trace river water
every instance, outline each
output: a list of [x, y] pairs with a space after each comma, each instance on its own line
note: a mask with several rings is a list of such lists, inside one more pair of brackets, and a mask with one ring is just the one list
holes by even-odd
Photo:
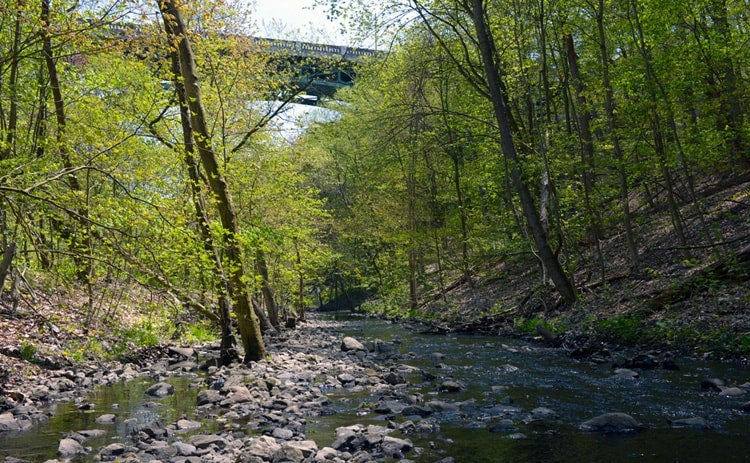
[[[436, 381], [426, 383], [420, 391], [427, 401], [432, 397], [457, 401], [476, 400], [475, 404], [459, 413], [440, 415], [441, 432], [438, 437], [431, 435], [424, 440], [412, 435], [415, 444], [424, 446], [425, 451], [417, 461], [428, 463], [450, 455], [460, 463], [531, 462], [535, 463], [564, 462], [750, 462], [750, 414], [737, 409], [747, 399], [719, 397], [715, 392], [702, 392], [700, 383], [703, 378], [724, 378], [729, 384], [750, 382], [750, 368], [744, 365], [701, 361], [678, 361], [679, 371], [655, 370], [641, 371], [638, 379], [615, 377], [611, 365], [575, 361], [565, 351], [541, 347], [515, 340], [469, 335], [434, 336], [411, 333], [396, 325], [378, 321], [345, 318], [340, 320], [343, 333], [367, 341], [396, 341], [394, 347], [408, 359], [396, 362], [410, 364], [438, 377], [456, 378], [467, 386], [464, 392], [449, 395], [436, 392]], [[601, 435], [579, 431], [578, 424], [607, 411], [629, 413], [647, 428], [642, 432], [624, 435]], [[320, 433], [316, 426], [325, 429], [353, 422], [358, 401], [372, 401], [372, 397], [352, 398], [342, 395], [338, 413], [308, 427], [308, 436]], [[491, 433], [481, 418], [502, 408], [517, 407], [520, 413], [509, 413], [514, 425], [505, 432]], [[551, 425], [523, 424], [523, 417], [536, 407], [547, 407], [558, 413], [559, 419]], [[668, 421], [696, 416], [706, 418], [713, 430], [673, 429]], [[443, 354], [441, 368], [434, 368], [433, 353]], [[367, 416], [358, 419], [370, 418], [376, 424], [381, 417]]]
[[[737, 385], [750, 381], [750, 369], [745, 365], [678, 360], [679, 370], [646, 370], [636, 379], [613, 376], [611, 365], [579, 362], [569, 357], [566, 352], [514, 340], [468, 335], [433, 336], [413, 333], [398, 325], [382, 321], [346, 316], [337, 320], [341, 333], [369, 343], [379, 343], [385, 352], [380, 362], [405, 372], [404, 364], [437, 378], [427, 381], [421, 372], [404, 374], [409, 382], [405, 392], [426, 402], [433, 399], [466, 403], [457, 411], [437, 413], [428, 419], [438, 423], [439, 432], [408, 436], [421, 451], [407, 456], [414, 462], [429, 463], [451, 455], [457, 463], [541, 462], [731, 462], [750, 461], [750, 415], [738, 407], [750, 398], [728, 398], [700, 390], [702, 378], [722, 378]], [[158, 419], [167, 424], [182, 416], [195, 419], [195, 378], [174, 377], [175, 394], [160, 401], [156, 407], [142, 394], [153, 381], [146, 378], [97, 390], [88, 398], [98, 411], [112, 409], [122, 416], [133, 416], [140, 422]], [[0, 456], [10, 455], [36, 462], [54, 458], [57, 443], [65, 431], [94, 428], [93, 416], [78, 410], [74, 404], [60, 404], [52, 418], [31, 431], [13, 436], [0, 436]], [[388, 417], [372, 412], [366, 406], [381, 399], [364, 391], [337, 390], [329, 391], [336, 414], [308, 418], [306, 435], [321, 447], [332, 444], [335, 428], [356, 423], [386, 425]], [[622, 435], [601, 435], [579, 431], [580, 422], [605, 412], [628, 412], [646, 427], [642, 432]], [[703, 417], [714, 427], [708, 430], [672, 429], [668, 421], [687, 417]], [[126, 424], [108, 430], [105, 436], [85, 444], [96, 447], [114, 441], [127, 441], [129, 428]], [[544, 424], [524, 421], [537, 406], [554, 410], [560, 418]], [[467, 387], [463, 391], [448, 394], [438, 391], [438, 384], [447, 379], [458, 380]], [[217, 425], [206, 418], [204, 432]], [[498, 413], [506, 419], [497, 430], [497, 419]], [[406, 418], [399, 416], [393, 420], [403, 422]]]

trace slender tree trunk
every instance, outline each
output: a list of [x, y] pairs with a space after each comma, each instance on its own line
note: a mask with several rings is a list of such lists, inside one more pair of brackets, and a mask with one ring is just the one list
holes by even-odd
[[[187, 167], [196, 223], [204, 250], [211, 259], [214, 269], [213, 273], [216, 281], [212, 282], [218, 293], [218, 317], [221, 337], [220, 342], [220, 357], [223, 365], [227, 365], [234, 361], [236, 355], [234, 348], [236, 341], [231, 328], [231, 314], [232, 307], [229, 292], [230, 285], [221, 261], [220, 251], [216, 246], [212, 235], [202, 187], [207, 181], [201, 174], [199, 166], [195, 158], [195, 152], [194, 135], [190, 120], [190, 114], [184, 85], [182, 81], [179, 56], [176, 49], [170, 53], [171, 59], [171, 69], [180, 107], [181, 122], [184, 148], [184, 160]], [[171, 22], [165, 22], [165, 30], [169, 36], [176, 36]]]
[[[66, 112], [51, 39], [51, 29], [50, 0], [42, 0], [40, 18], [42, 26], [42, 49], [47, 70], [54, 103], [56, 123], [56, 133], [57, 151], [65, 169], [73, 169], [73, 164], [65, 136], [67, 128]], [[79, 230], [64, 232], [69, 235], [73, 253], [73, 257], [76, 268], [76, 277], [81, 282], [86, 282], [92, 277], [93, 267], [90, 257], [90, 225], [88, 221], [88, 210], [85, 206], [77, 205], [75, 219]], [[87, 197], [76, 175], [72, 173], [67, 176], [68, 185], [78, 199]]]
[[513, 137], [510, 121], [509, 110], [505, 97], [502, 91], [500, 67], [494, 52], [494, 47], [486, 21], [483, 0], [471, 0], [471, 13], [477, 35], [478, 43], [495, 117], [500, 131], [502, 152], [508, 164], [510, 175], [514, 188], [519, 195], [524, 215], [540, 257], [556, 288], [565, 301], [570, 304], [574, 303], [577, 299], [575, 288], [566, 274], [550, 246], [538, 214], [529, 188], [521, 175], [520, 162]]
[[281, 331], [281, 325], [279, 319], [279, 314], [272, 287], [270, 283], [269, 273], [265, 253], [260, 249], [256, 249], [255, 262], [256, 270], [261, 278], [261, 293], [263, 296], [264, 304], [271, 324], [277, 331]]
[[9, 101], [9, 110], [7, 124], [5, 145], [0, 152], [0, 159], [8, 159], [15, 154], [16, 148], [18, 117], [18, 82], [20, 59], [19, 52], [21, 29], [22, 6], [20, 2], [17, 5], [16, 15], [14, 23], [11, 54], [10, 59], [10, 67], [8, 87]]
[[632, 1], [632, 17], [634, 21], [634, 37], [645, 66], [646, 74], [646, 83], [650, 101], [651, 123], [654, 140], [656, 159], [666, 184], [668, 205], [673, 226], [682, 250], [683, 258], [690, 259], [690, 253], [687, 247], [687, 240], [685, 234], [683, 222], [674, 192], [674, 183], [669, 165], [660, 116], [658, 109], [657, 82], [657, 77], [652, 65], [650, 51], [646, 45], [636, 3]]
[[217, 157], [210, 143], [210, 135], [207, 126], [197, 71], [191, 46], [179, 7], [173, 0], [165, 0], [158, 3], [164, 22], [171, 24], [165, 27], [174, 33], [169, 38], [175, 42], [171, 45], [177, 47], [180, 65], [181, 75], [185, 88], [185, 93], [190, 111], [190, 119], [194, 134], [194, 141], [207, 177], [209, 185], [214, 196], [224, 232], [224, 241], [225, 253], [229, 275], [230, 293], [234, 303], [234, 310], [237, 317], [239, 329], [245, 351], [245, 362], [261, 360], [267, 354], [260, 331], [258, 320], [253, 311], [247, 281], [248, 275], [246, 271], [243, 253], [238, 237], [240, 231], [236, 211], [228, 185], [219, 167]]
[[297, 309], [296, 313], [297, 317], [300, 321], [306, 321], [305, 301], [304, 290], [305, 286], [304, 273], [302, 263], [301, 255], [298, 243], [295, 241], [296, 262], [297, 266], [298, 276], [298, 286]]
[[615, 112], [614, 96], [609, 73], [609, 58], [606, 41], [606, 36], [604, 26], [604, 0], [598, 0], [598, 9], [595, 13], [600, 54], [600, 61], [602, 68], [602, 83], [604, 90], [606, 116], [615, 158], [617, 162], [617, 168], [620, 185], [620, 201], [623, 212], [623, 220], [625, 229], [626, 245], [631, 269], [637, 269], [639, 265], [639, 257], [632, 222], [632, 215], [629, 204], [629, 184], [625, 167], [624, 155], [617, 132], [617, 120]]
[[568, 63], [571, 79], [575, 92], [576, 109], [575, 111], [581, 147], [582, 169], [582, 180], [584, 188], [584, 194], [585, 206], [590, 224], [590, 232], [592, 240], [595, 246], [601, 282], [605, 277], [605, 264], [601, 247], [602, 231], [601, 215], [598, 210], [594, 208], [591, 198], [594, 186], [595, 162], [594, 142], [591, 130], [591, 122], [592, 116], [585, 93], [585, 86], [581, 77], [572, 34], [568, 34], [565, 39], [568, 59]]

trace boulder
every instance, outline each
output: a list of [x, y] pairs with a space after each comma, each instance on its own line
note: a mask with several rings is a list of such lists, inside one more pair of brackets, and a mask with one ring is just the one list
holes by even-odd
[[338, 454], [336, 450], [330, 447], [324, 447], [317, 451], [315, 455], [314, 462], [324, 462], [328, 460], [334, 460]]
[[354, 383], [356, 379], [352, 374], [348, 373], [342, 373], [337, 376], [337, 378], [341, 383], [346, 385], [347, 384]]
[[113, 443], [102, 448], [99, 453], [103, 460], [107, 460], [114, 459], [114, 457], [120, 456], [126, 453], [129, 449], [127, 446], [121, 443]]
[[174, 393], [174, 388], [171, 384], [163, 382], [158, 382], [148, 388], [145, 392], [145, 394], [153, 397], [162, 398], [170, 395]]
[[245, 443], [244, 448], [239, 461], [248, 461], [252, 458], [259, 458], [264, 461], [270, 461], [274, 455], [281, 447], [272, 436], [261, 436], [248, 439]]
[[709, 391], [720, 392], [725, 387], [725, 383], [722, 379], [716, 378], [706, 378], [701, 381], [701, 389], [704, 391]]
[[224, 398], [218, 391], [211, 389], [200, 391], [197, 396], [197, 405], [201, 406], [202, 405], [212, 404], [217, 403], [223, 400]]
[[641, 431], [644, 427], [631, 416], [624, 413], [615, 412], [613, 413], [606, 413], [585, 421], [579, 426], [581, 430], [590, 432], [611, 433], [623, 433]]
[[688, 428], [692, 429], [705, 430], [713, 428], [704, 418], [700, 417], [690, 417], [674, 420], [669, 420], [669, 425], [673, 428]]
[[134, 429], [134, 433], [138, 434], [142, 433], [147, 439], [156, 440], [167, 439], [169, 432], [160, 423], [156, 421], [152, 421]]
[[82, 455], [86, 453], [86, 449], [77, 441], [71, 438], [65, 438], [59, 441], [58, 447], [57, 454], [60, 458], [65, 459], [71, 459], [79, 455]]
[[116, 415], [114, 414], [104, 414], [95, 419], [96, 423], [101, 424], [114, 424], [114, 423], [116, 419]]
[[193, 445], [188, 443], [182, 442], [175, 442], [172, 444], [177, 451], [178, 455], [183, 456], [191, 456], [196, 454], [197, 448]]
[[462, 391], [465, 387], [460, 382], [451, 380], [445, 380], [439, 387], [439, 392], [453, 393]]
[[203, 425], [199, 422], [185, 419], [181, 419], [176, 422], [176, 429], [182, 431], [186, 431], [198, 429]]
[[390, 436], [385, 436], [381, 444], [381, 449], [384, 454], [390, 457], [397, 458], [403, 458], [403, 455], [408, 452], [414, 447], [411, 441]]
[[614, 371], [615, 378], [616, 377], [628, 379], [635, 379], [639, 377], [639, 373], [633, 370], [626, 368], [616, 368]]
[[274, 428], [271, 434], [275, 439], [284, 441], [292, 439], [294, 435], [293, 431], [289, 430], [289, 429], [277, 427], [278, 428]]
[[304, 458], [307, 458], [317, 453], [318, 449], [316, 442], [311, 440], [305, 440], [301, 441], [291, 441], [284, 444], [285, 446], [299, 449], [302, 453]]
[[729, 387], [722, 389], [718, 396], [727, 397], [738, 397], [742, 396], [746, 394], [746, 392], [744, 389], [737, 387]]
[[301, 450], [297, 448], [290, 446], [285, 443], [276, 451], [271, 459], [272, 463], [301, 463], [305, 458]]
[[6, 413], [0, 414], [0, 432], [12, 432], [21, 430], [21, 426], [10, 411]]
[[343, 337], [341, 344], [341, 350], [345, 352], [354, 351], [367, 351], [366, 347], [359, 341], [352, 337]]
[[401, 374], [393, 372], [389, 372], [384, 378], [384, 380], [387, 384], [392, 385], [406, 384], [406, 380], [405, 379]]
[[190, 359], [195, 357], [195, 349], [188, 347], [170, 346], [168, 349], [169, 354], [172, 356], [181, 358], [186, 359]]
[[211, 434], [199, 434], [190, 436], [189, 443], [193, 445], [198, 449], [206, 449], [212, 446], [222, 449], [227, 446], [227, 441], [220, 436]]

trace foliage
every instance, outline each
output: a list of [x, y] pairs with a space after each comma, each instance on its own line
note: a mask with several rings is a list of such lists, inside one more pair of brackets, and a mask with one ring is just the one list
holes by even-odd
[[[295, 81], [286, 57], [273, 56], [243, 34], [248, 12], [237, 2], [186, 4], [184, 12], [190, 22], [210, 141], [235, 202], [239, 242], [250, 270], [243, 281], [259, 302], [274, 296], [281, 311], [291, 314], [343, 294], [368, 291], [378, 298], [368, 308], [394, 317], [419, 313], [423, 303], [443, 307], [446, 319], [456, 314], [440, 296], [458, 281], [470, 286], [483, 278], [487, 262], [523, 266], [546, 291], [550, 269], [531, 258], [519, 263], [512, 256], [540, 251], [525, 218], [530, 211], [511, 175], [516, 167], [553, 252], [567, 275], [585, 285], [628, 271], [659, 279], [666, 273], [648, 261], [650, 250], [643, 238], [651, 227], [665, 227], [681, 250], [673, 263], [698, 268], [702, 262], [690, 250], [711, 247], [725, 263], [726, 274], [703, 274], [689, 290], [715, 291], [725, 279], [746, 280], [748, 267], [727, 252], [723, 228], [709, 221], [698, 186], [707, 178], [739, 179], [749, 164], [750, 130], [746, 104], [749, 95], [746, 4], [732, 0], [549, 2], [385, 1], [379, 6], [359, 0], [319, 0], [364, 35], [389, 38], [389, 53], [358, 63], [356, 85], [321, 103], [335, 115], [288, 139], [280, 138], [272, 121], [286, 111], [268, 99], [293, 95]], [[227, 234], [203, 169], [195, 182], [186, 168], [188, 152], [168, 58], [171, 45], [152, 14], [123, 1], [111, 5], [3, 2], [0, 11], [0, 109], [0, 245], [18, 244], [15, 267], [40, 274], [48, 287], [77, 285], [87, 293], [76, 305], [93, 325], [117, 309], [116, 281], [136, 282], [148, 291], [165, 292], [176, 307], [214, 326], [222, 319], [218, 309], [228, 275], [239, 266], [226, 264]], [[512, 131], [501, 136], [494, 100], [470, 4], [484, 8], [487, 32]], [[625, 340], [662, 336], [677, 340], [691, 334], [667, 325], [647, 330], [636, 315], [599, 320], [603, 333]], [[122, 333], [147, 346], [171, 331], [161, 324], [175, 314], [158, 313]], [[622, 265], [622, 246], [607, 255], [601, 243], [625, 241], [632, 234], [635, 255]], [[503, 144], [510, 136], [518, 148], [518, 160], [503, 156]], [[198, 340], [211, 335], [200, 323], [186, 335]], [[539, 319], [517, 319], [519, 329], [532, 331]], [[84, 349], [108, 351], [92, 343], [70, 353], [76, 357]], [[42, 19], [45, 4], [51, 8], [48, 21]]]

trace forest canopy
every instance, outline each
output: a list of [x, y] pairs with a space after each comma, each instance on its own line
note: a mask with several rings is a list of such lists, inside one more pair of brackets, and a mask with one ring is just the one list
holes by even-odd
[[[349, 306], [368, 296], [390, 313], [415, 314], [427, 304], [442, 300], [451, 288], [502, 277], [506, 264], [525, 275], [526, 292], [540, 294], [556, 307], [571, 307], [584, 298], [586, 289], [624, 275], [647, 275], [654, 265], [648, 238], [656, 226], [666, 232], [673, 252], [664, 257], [688, 266], [700, 266], [708, 250], [712, 262], [747, 259], [746, 239], [717, 222], [706, 202], [708, 191], [740, 183], [750, 166], [748, 3], [740, 0], [637, 1], [387, 0], [376, 6], [357, 0], [318, 0], [364, 36], [375, 37], [381, 54], [356, 62], [355, 84], [318, 103], [336, 114], [285, 140], [274, 135], [277, 121], [306, 89], [299, 87], [295, 68], [249, 38], [252, 12], [230, 2], [92, 3], [3, 1], [0, 16], [0, 244], [12, 266], [0, 269], [6, 287], [45, 285], [82, 288], [87, 296], [80, 306], [91, 328], [108, 323], [107, 303], [125, 282], [153, 291], [177, 314], [207, 320], [222, 331], [222, 345], [229, 357], [236, 325], [249, 360], [264, 356], [260, 331], [280, 328], [286, 318], [303, 318], [308, 306]], [[739, 191], [733, 200], [747, 208], [747, 192]]]

